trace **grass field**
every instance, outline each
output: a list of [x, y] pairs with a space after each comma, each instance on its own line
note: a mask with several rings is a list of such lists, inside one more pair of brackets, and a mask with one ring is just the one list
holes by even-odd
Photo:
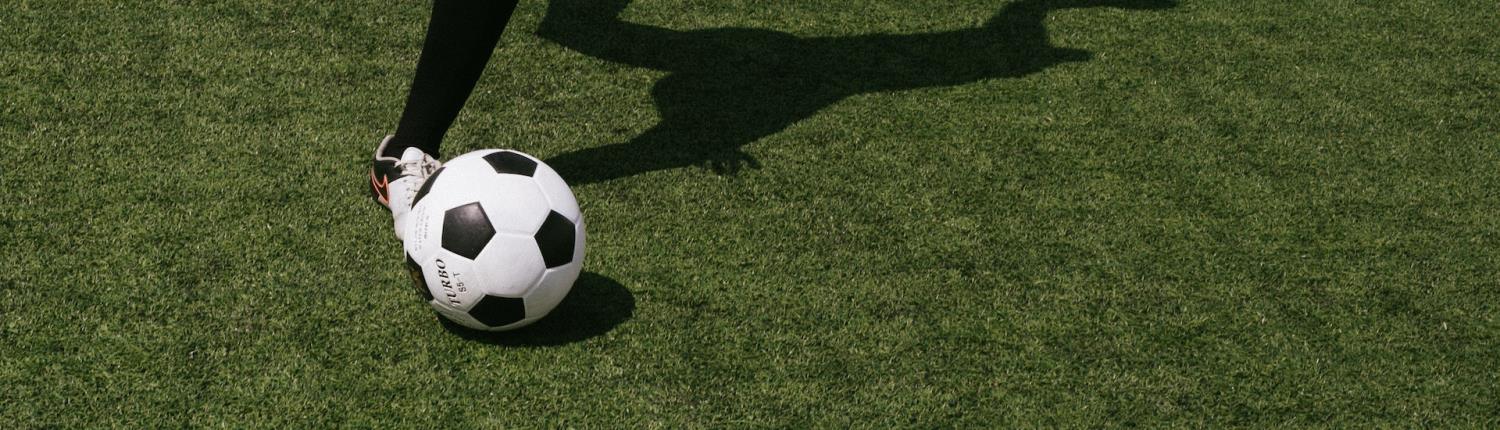
[[449, 135], [446, 156], [491, 147], [517, 148], [548, 160], [570, 179], [590, 224], [585, 274], [557, 312], [525, 331], [486, 337], [446, 329], [412, 294], [386, 213], [364, 195], [369, 151], [396, 122], [420, 47], [428, 6], [424, 1], [18, 1], [0, 7], [0, 374], [0, 428], [123, 426], [683, 427], [947, 427], [1500, 426], [1500, 53], [1500, 10], [1492, 0], [1300, 1], [832, 0], [564, 0], [523, 2], [475, 95]]

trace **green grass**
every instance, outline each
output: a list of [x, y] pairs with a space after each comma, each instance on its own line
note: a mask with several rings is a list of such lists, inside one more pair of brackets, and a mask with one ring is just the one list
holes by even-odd
[[[371, 146], [395, 125], [421, 42], [428, 4], [421, 1], [18, 1], [0, 7], [0, 309], [0, 428], [109, 426], [714, 427], [1297, 426], [1500, 427], [1500, 121], [1500, 39], [1492, 29], [1500, 14], [1492, 1], [1327, 2], [1187, 0], [1168, 10], [1077, 9], [1053, 12], [1043, 23], [1052, 46], [1089, 51], [1092, 58], [977, 82], [851, 95], [750, 143], [654, 170], [625, 158], [607, 175], [567, 170], [589, 222], [588, 273], [556, 315], [529, 331], [479, 339], [446, 331], [411, 292], [387, 215], [364, 196], [364, 175]], [[523, 1], [486, 76], [450, 135], [445, 153], [506, 146], [560, 161], [644, 135], [660, 120], [652, 87], [673, 74], [586, 55], [538, 35], [547, 3]], [[750, 28], [887, 45], [867, 35], [936, 33], [980, 26], [1008, 2], [971, 0], [638, 1], [621, 15], [627, 21], [676, 30]], [[891, 71], [926, 77], [928, 61], [969, 58], [957, 49], [904, 69], [815, 58], [798, 66], [873, 79]], [[725, 175], [693, 164], [739, 150], [761, 165]], [[700, 129], [636, 157], [679, 157]], [[687, 73], [715, 85], [735, 77], [711, 68]], [[758, 97], [788, 97], [773, 84]]]

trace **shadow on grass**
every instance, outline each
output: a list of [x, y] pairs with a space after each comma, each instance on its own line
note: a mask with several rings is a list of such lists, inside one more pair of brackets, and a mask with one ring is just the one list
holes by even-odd
[[1007, 3], [981, 27], [920, 34], [875, 34], [840, 37], [800, 37], [784, 32], [750, 28], [720, 28], [684, 31], [627, 22], [618, 18], [632, 0], [552, 0], [537, 34], [570, 49], [603, 60], [669, 72], [650, 90], [662, 121], [632, 140], [574, 151], [546, 160], [573, 185], [600, 182], [663, 169], [699, 165], [730, 174], [743, 167], [760, 167], [741, 147], [782, 130], [843, 99], [861, 94], [958, 85], [990, 79], [1024, 77], [1058, 64], [1090, 60], [1091, 52], [1051, 46], [1044, 22], [1050, 12], [1067, 9], [1101, 7], [1142, 10], [1174, 8], [1175, 0], [1020, 0]]
[[631, 317], [635, 308], [635, 298], [624, 286], [609, 278], [592, 272], [584, 272], [579, 277], [568, 294], [551, 313], [532, 325], [511, 331], [501, 332], [487, 332], [466, 328], [439, 316], [435, 316], [444, 329], [457, 336], [468, 340], [495, 345], [516, 346], [555, 346], [578, 342], [605, 334]]

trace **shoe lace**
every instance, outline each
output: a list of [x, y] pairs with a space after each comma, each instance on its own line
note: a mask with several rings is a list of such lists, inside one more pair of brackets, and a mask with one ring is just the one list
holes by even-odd
[[426, 160], [420, 159], [416, 160], [401, 160], [396, 163], [396, 165], [403, 175], [407, 175], [419, 177], [424, 177], [431, 173], [427, 165]]
[[[401, 160], [397, 161], [396, 165], [403, 175], [418, 178], [419, 182], [424, 182], [431, 173], [436, 170], [436, 163], [432, 162], [430, 158], [424, 157], [420, 159], [410, 160]], [[417, 191], [418, 187], [406, 187], [407, 200], [413, 199]]]

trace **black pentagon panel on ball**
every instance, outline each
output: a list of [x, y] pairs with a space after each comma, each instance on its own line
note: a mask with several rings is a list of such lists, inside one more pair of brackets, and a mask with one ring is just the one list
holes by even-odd
[[535, 172], [537, 166], [536, 162], [525, 156], [515, 152], [507, 151], [501, 151], [486, 155], [482, 158], [493, 167], [496, 173], [503, 174], [512, 174], [526, 176], [532, 176]]
[[525, 308], [523, 299], [485, 295], [470, 309], [469, 314], [481, 323], [491, 327], [499, 327], [520, 321], [525, 318]]
[[408, 254], [406, 257], [406, 263], [409, 275], [411, 276], [413, 283], [415, 289], [424, 302], [428, 302], [432, 301], [434, 297], [427, 285], [420, 265], [413, 260]]
[[574, 224], [561, 214], [552, 210], [535, 235], [535, 240], [542, 255], [547, 268], [552, 268], [568, 264], [572, 259], [574, 253], [575, 239], [575, 231]]
[[421, 199], [427, 195], [436, 181], [440, 173], [444, 172], [444, 168], [439, 168], [431, 174], [420, 188], [414, 199], [411, 206], [415, 206]]
[[479, 202], [474, 202], [449, 209], [445, 214], [442, 229], [442, 247], [455, 254], [472, 260], [476, 258], [480, 252], [496, 233], [488, 218]]

